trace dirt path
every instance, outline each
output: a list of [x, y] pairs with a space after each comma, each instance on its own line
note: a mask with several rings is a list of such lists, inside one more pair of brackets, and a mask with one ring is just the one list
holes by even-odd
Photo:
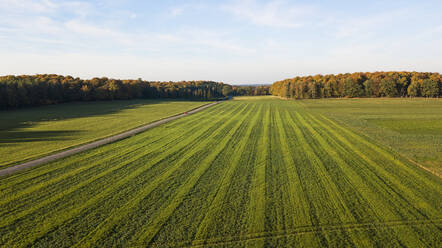
[[105, 138], [70, 149], [50, 155], [41, 158], [16, 165], [0, 170], [0, 176], [8, 175], [14, 173], [18, 171], [46, 163], [78, 153], [110, 143], [123, 139], [147, 130], [165, 123], [199, 112], [203, 110], [221, 102], [214, 102], [200, 107], [184, 113], [166, 118], [122, 133]]

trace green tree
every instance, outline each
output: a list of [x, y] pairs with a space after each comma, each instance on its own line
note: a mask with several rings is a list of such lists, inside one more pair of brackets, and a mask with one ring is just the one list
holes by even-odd
[[437, 97], [439, 94], [439, 86], [437, 81], [429, 79], [425, 79], [422, 83], [422, 96], [427, 97]]
[[309, 82], [308, 85], [308, 90], [310, 98], [316, 99], [314, 98], [319, 98], [319, 87], [318, 87], [319, 85], [315, 82]]
[[232, 86], [228, 85], [224, 85], [222, 89], [222, 94], [226, 97], [231, 95], [232, 93]]
[[323, 94], [323, 95], [325, 98], [329, 98], [332, 97], [333, 93], [332, 85], [330, 81], [328, 81], [324, 83]]
[[420, 95], [420, 87], [419, 83], [415, 82], [412, 82], [409, 86], [407, 90], [408, 96], [415, 97], [421, 96]]
[[281, 97], [286, 98], [288, 98], [290, 95], [289, 90], [289, 86], [286, 84], [285, 83], [282, 87], [281, 93]]
[[393, 97], [398, 96], [398, 91], [396, 85], [396, 84], [393, 80], [389, 79], [382, 79], [380, 82], [379, 88], [379, 92], [381, 96], [389, 97]]
[[356, 81], [351, 78], [347, 78], [344, 82], [343, 86], [343, 90], [344, 96], [349, 97], [359, 97], [363, 95], [363, 90], [361, 86]]
[[372, 79], [368, 79], [363, 83], [365, 92], [365, 94], [368, 98], [369, 97], [377, 96], [374, 81]]

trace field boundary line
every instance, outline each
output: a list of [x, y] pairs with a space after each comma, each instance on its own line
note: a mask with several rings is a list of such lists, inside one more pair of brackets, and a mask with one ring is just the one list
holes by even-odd
[[234, 243], [269, 238], [274, 238], [322, 232], [361, 230], [367, 230], [381, 228], [390, 228], [408, 226], [415, 226], [438, 225], [442, 224], [442, 219], [428, 219], [424, 220], [395, 220], [379, 222], [353, 223], [331, 224], [312, 226], [299, 226], [293, 229], [270, 232], [262, 232], [250, 233], [242, 235], [232, 236], [221, 236], [213, 238], [200, 240], [193, 240], [200, 242], [197, 244], [191, 244], [192, 241], [184, 241], [176, 243], [162, 243], [157, 245], [164, 247], [203, 247], [207, 245], [214, 245]]
[[401, 154], [402, 157], [407, 160], [411, 163], [431, 173], [434, 175], [435, 175], [442, 179], [442, 175], [436, 171], [431, 170], [433, 169], [428, 168], [414, 160], [410, 158], [405, 155]]
[[90, 143], [84, 144], [74, 148], [69, 149], [37, 159], [33, 160], [23, 163], [19, 164], [0, 170], [0, 177], [12, 174], [18, 171], [33, 167], [63, 158], [85, 151], [107, 144], [124, 139], [158, 126], [166, 123], [189, 115], [194, 114], [217, 104], [221, 103], [223, 101], [218, 101], [208, 104], [204, 105], [189, 111], [176, 115], [165, 118], [118, 134], [94, 141]]

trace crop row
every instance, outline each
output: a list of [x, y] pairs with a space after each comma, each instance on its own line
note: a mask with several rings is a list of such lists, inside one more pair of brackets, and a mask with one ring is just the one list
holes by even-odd
[[322, 115], [309, 111], [295, 102], [278, 100], [247, 100], [226, 102], [194, 115], [164, 125], [127, 139], [1, 179], [0, 190], [0, 245], [9, 247], [30, 245], [47, 247], [134, 246], [169, 247], [182, 246], [235, 246], [240, 247], [295, 246], [405, 246], [414, 247], [437, 246], [441, 241], [442, 212], [439, 205], [441, 184], [440, 179], [404, 160], [400, 156]]

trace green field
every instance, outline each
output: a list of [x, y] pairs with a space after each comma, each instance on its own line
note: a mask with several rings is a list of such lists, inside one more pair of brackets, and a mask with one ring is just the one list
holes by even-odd
[[442, 99], [427, 99], [421, 98], [405, 99], [395, 98], [373, 99], [328, 99], [304, 100], [298, 102], [310, 111], [321, 113], [355, 131], [368, 137], [378, 143], [391, 148], [414, 161], [415, 161], [442, 176]]
[[338, 115], [331, 117], [321, 104], [314, 105], [303, 101], [286, 101], [273, 98], [242, 98], [242, 100], [225, 102], [198, 113], [160, 126], [127, 139], [12, 175], [0, 179], [0, 247], [103, 247], [120, 246], [179, 247], [183, 246], [234, 247], [439, 247], [442, 242], [442, 213], [441, 204], [442, 182], [440, 178], [420, 168], [389, 148], [347, 126], [347, 120], [337, 121]]
[[128, 101], [113, 101], [69, 103], [16, 110], [0, 111], [0, 169], [20, 162], [37, 158], [50, 153], [89, 142], [134, 128], [169, 116], [178, 114], [197, 107], [208, 102], [187, 101], [143, 100], [130, 100]]

